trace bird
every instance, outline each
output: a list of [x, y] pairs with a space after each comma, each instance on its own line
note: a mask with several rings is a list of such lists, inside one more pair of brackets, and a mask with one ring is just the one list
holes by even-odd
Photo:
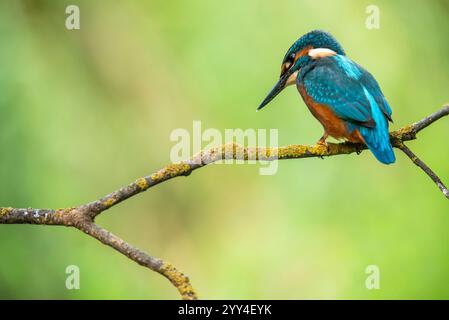
[[326, 140], [330, 135], [339, 140], [365, 144], [379, 161], [384, 164], [391, 164], [395, 162], [395, 157], [389, 136], [389, 122], [393, 122], [391, 108], [383, 94], [377, 81], [370, 73], [361, 66], [347, 57], [343, 48], [340, 44], [330, 33], [320, 30], [313, 30], [300, 37], [287, 51], [281, 65], [280, 78], [257, 109], [257, 112], [271, 101], [286, 87], [295, 84], [304, 102], [314, 117], [320, 122], [324, 129], [324, 133], [317, 143], [328, 147]]

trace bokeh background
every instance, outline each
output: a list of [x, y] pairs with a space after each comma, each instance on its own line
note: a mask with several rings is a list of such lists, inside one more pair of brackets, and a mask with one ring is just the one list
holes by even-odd
[[[172, 146], [169, 135], [176, 128], [192, 129], [192, 120], [201, 120], [203, 128], [278, 128], [280, 144], [313, 143], [321, 136], [322, 128], [309, 112], [293, 87], [281, 94], [271, 105], [256, 115], [255, 109], [276, 80], [284, 53], [300, 35], [317, 27], [334, 33], [351, 57], [374, 74], [394, 110], [394, 129], [422, 118], [449, 102], [449, 5], [447, 1], [261, 1], [257, 0], [201, 1], [22, 1], [2, 0], [0, 6], [0, 206], [57, 208], [79, 205], [104, 195], [167, 164]], [[380, 165], [370, 153], [330, 158], [281, 161], [276, 176], [259, 176], [259, 165], [215, 165], [201, 169], [190, 176], [169, 181], [118, 206], [98, 217], [99, 224], [153, 255], [168, 260], [189, 275], [201, 298], [346, 299], [449, 298], [449, 204], [433, 183], [402, 154], [396, 151], [397, 163], [391, 166]], [[178, 299], [177, 291], [162, 277], [140, 266], [77, 230], [60, 227], [17, 225], [0, 225], [0, 298], [125, 299]], [[428, 127], [410, 147], [449, 183], [448, 119]], [[69, 31], [65, 28], [65, 7], [71, 3], [81, 7], [81, 30]], [[65, 268], [73, 264], [81, 268], [81, 290], [67, 290]], [[366, 7], [372, 3], [380, 7], [380, 30], [369, 30], [365, 27]], [[365, 289], [366, 266], [377, 265], [380, 269], [380, 290]]]

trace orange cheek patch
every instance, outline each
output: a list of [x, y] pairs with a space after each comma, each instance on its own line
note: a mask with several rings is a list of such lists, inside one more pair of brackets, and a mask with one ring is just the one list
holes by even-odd
[[309, 51], [314, 48], [312, 47], [314, 46], [308, 45], [310, 46], [307, 46], [298, 52], [296, 53], [294, 61], [295, 62], [301, 57], [307, 55], [308, 55]]

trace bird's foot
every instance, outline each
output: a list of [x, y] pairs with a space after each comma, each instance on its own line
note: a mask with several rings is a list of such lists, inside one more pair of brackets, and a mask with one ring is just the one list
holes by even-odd
[[321, 140], [318, 140], [316, 144], [319, 145], [323, 146], [327, 148], [328, 147], [328, 143], [324, 140], [320, 139]]
[[325, 131], [322, 137], [317, 141], [316, 146], [317, 149], [316, 150], [318, 154], [318, 158], [319, 157], [322, 159], [324, 159], [324, 155], [328, 153], [329, 153], [329, 147], [327, 143], [326, 144], [326, 140], [328, 137], [328, 133]]
[[327, 136], [329, 136], [327, 132], [324, 132], [323, 136], [318, 140], [317, 144], [319, 145], [323, 145], [323, 146], [327, 147], [326, 139], [329, 137]]
[[319, 140], [318, 140], [316, 144], [321, 150], [322, 154], [318, 156], [322, 159], [324, 159], [324, 153], [328, 153], [329, 151], [329, 146], [325, 140], [328, 137], [324, 137], [324, 136]]

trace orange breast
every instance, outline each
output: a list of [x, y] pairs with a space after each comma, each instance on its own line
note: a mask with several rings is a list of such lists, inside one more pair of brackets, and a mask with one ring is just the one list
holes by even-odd
[[303, 85], [299, 85], [298, 89], [304, 101], [309, 109], [313, 115], [322, 125], [325, 131], [331, 136], [337, 139], [346, 139], [352, 142], [364, 142], [363, 138], [357, 129], [352, 132], [349, 132], [346, 125], [344, 121], [337, 116], [328, 106], [314, 102], [312, 98], [308, 95]]

